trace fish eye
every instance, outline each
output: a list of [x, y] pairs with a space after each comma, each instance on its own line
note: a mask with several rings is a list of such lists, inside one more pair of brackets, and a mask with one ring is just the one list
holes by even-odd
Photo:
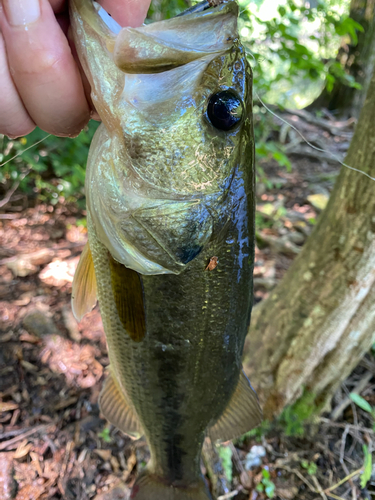
[[225, 90], [215, 94], [210, 97], [207, 109], [207, 116], [214, 127], [221, 130], [228, 131], [236, 126], [241, 120], [243, 112], [243, 106], [240, 98], [233, 90]]

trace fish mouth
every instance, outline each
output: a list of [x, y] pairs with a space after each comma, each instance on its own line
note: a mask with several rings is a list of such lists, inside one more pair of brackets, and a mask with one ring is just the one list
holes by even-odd
[[173, 18], [137, 28], [120, 27], [100, 6], [96, 8], [95, 3], [90, 0], [71, 0], [72, 14], [76, 15], [101, 37], [115, 64], [124, 73], [131, 74], [160, 73], [187, 64], [197, 59], [211, 57], [229, 50], [238, 37], [237, 26], [237, 20], [239, 9], [236, 0], [223, 0], [218, 4], [218, 0], [204, 1]]

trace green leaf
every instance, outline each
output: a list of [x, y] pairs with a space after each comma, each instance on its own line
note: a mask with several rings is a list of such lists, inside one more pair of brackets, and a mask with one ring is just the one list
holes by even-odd
[[262, 475], [264, 479], [270, 479], [270, 472], [266, 469], [262, 469]]
[[275, 493], [275, 484], [271, 481], [270, 480], [265, 488], [265, 492], [268, 498], [273, 498]]
[[104, 442], [109, 443], [112, 441], [110, 434], [110, 428], [108, 427], [104, 427], [102, 431], [98, 433], [98, 437], [100, 437]]
[[372, 474], [372, 456], [369, 452], [367, 445], [363, 445], [363, 451], [365, 456], [364, 465], [364, 470], [362, 474], [361, 473], [360, 485], [361, 483], [361, 488], [364, 489], [371, 478]]
[[373, 413], [373, 409], [369, 403], [362, 397], [359, 395], [355, 393], [350, 393], [350, 399], [358, 406], [365, 411], [371, 414]]

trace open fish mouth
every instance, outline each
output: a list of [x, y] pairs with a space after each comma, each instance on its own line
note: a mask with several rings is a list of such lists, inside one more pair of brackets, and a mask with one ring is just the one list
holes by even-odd
[[[184, 16], [188, 14], [193, 14], [197, 13], [202, 12], [212, 7], [216, 7], [225, 1], [223, 0], [211, 0], [209, 1], [205, 0], [187, 9], [174, 17], [179, 17]], [[122, 26], [116, 22], [113, 18], [105, 9], [95, 2], [93, 2], [100, 16], [105, 23], [111, 31], [117, 34], [122, 30]]]
[[[238, 5], [234, 0], [210, 1], [205, 1], [189, 9], [172, 19], [149, 24], [138, 28], [123, 28], [111, 18], [109, 14], [95, 2], [87, 2], [87, 0], [73, 0], [77, 10], [84, 20], [101, 36], [117, 67], [126, 73], [155, 73], [165, 71], [188, 63], [199, 58], [222, 52], [228, 49], [237, 35], [237, 26]], [[184, 16], [183, 30], [181, 28], [181, 16]]]

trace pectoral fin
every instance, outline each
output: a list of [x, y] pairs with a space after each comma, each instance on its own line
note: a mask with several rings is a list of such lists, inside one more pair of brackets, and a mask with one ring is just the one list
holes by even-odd
[[142, 341], [146, 333], [145, 314], [142, 285], [140, 277], [137, 272], [124, 266], [124, 265], [116, 261], [110, 256], [110, 265], [112, 289], [119, 317], [124, 328], [133, 341], [138, 342]]
[[259, 404], [257, 396], [248, 379], [242, 369], [237, 387], [227, 407], [219, 419], [208, 431], [208, 436], [214, 441], [218, 440], [225, 441], [236, 438], [249, 431], [260, 424], [262, 420], [262, 411]]
[[143, 433], [142, 429], [134, 410], [130, 407], [112, 374], [109, 374], [105, 382], [99, 397], [99, 403], [101, 411], [107, 420], [123, 432], [134, 438], [138, 439]]
[[89, 244], [88, 242], [85, 246], [80, 258], [73, 280], [71, 303], [73, 313], [78, 322], [80, 321], [86, 313], [90, 312], [96, 304], [97, 300], [97, 286], [93, 260]]

